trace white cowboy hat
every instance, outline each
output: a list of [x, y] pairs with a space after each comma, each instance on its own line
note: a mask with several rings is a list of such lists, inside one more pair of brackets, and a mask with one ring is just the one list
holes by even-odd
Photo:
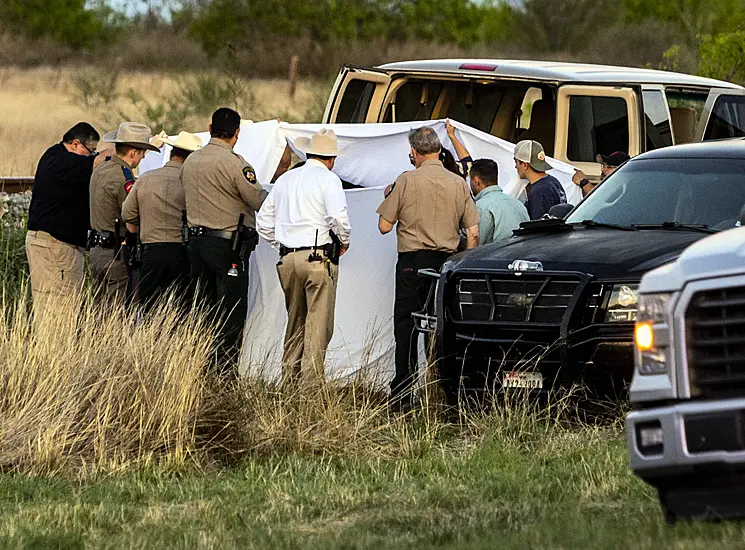
[[327, 129], [321, 129], [310, 138], [302, 137], [297, 138], [294, 143], [295, 147], [303, 153], [325, 157], [334, 157], [338, 156], [337, 137], [333, 130]]
[[150, 128], [143, 124], [131, 122], [122, 122], [119, 127], [118, 130], [106, 133], [103, 137], [104, 142], [117, 144], [118, 143], [129, 145], [136, 148], [159, 152], [159, 148], [149, 142], [152, 136]]
[[203, 148], [203, 142], [201, 138], [194, 134], [183, 131], [174, 138], [170, 137], [162, 138], [162, 142], [171, 146], [171, 147], [193, 152]]

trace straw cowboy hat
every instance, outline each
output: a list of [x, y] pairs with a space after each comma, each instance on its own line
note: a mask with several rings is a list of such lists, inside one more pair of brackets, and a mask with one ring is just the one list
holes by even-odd
[[334, 157], [338, 156], [337, 137], [333, 130], [325, 129], [321, 129], [310, 138], [302, 137], [297, 138], [294, 143], [295, 147], [303, 153], [325, 157]]
[[177, 138], [166, 137], [162, 138], [162, 142], [171, 146], [171, 147], [181, 149], [192, 152], [199, 150], [203, 147], [203, 142], [201, 138], [194, 134], [183, 131], [178, 134]]
[[151, 131], [149, 127], [143, 124], [131, 122], [122, 122], [119, 127], [118, 130], [106, 133], [103, 137], [103, 142], [118, 144], [118, 143], [127, 145], [141, 149], [146, 149], [152, 151], [159, 151], [158, 147], [150, 143]]

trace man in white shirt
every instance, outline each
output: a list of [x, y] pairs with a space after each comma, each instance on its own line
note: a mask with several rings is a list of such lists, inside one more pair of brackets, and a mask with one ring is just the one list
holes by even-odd
[[293, 169], [280, 176], [258, 213], [256, 220], [258, 233], [280, 251], [280, 260], [277, 269], [288, 313], [288, 323], [284, 342], [283, 373], [284, 382], [294, 385], [302, 376], [313, 385], [323, 379], [325, 354], [333, 333], [335, 301], [338, 276], [338, 257], [348, 249], [351, 229], [348, 215], [346, 198], [341, 181], [332, 171], [338, 151], [336, 135], [330, 130], [322, 129], [310, 138], [297, 138], [295, 147], [306, 154], [307, 162], [300, 168]]

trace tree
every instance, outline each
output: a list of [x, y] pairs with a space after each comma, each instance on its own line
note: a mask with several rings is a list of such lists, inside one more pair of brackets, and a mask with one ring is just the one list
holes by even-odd
[[745, 0], [623, 0], [623, 7], [626, 18], [632, 22], [639, 22], [647, 18], [653, 19], [671, 26], [678, 32], [686, 45], [697, 45], [701, 36], [738, 30], [745, 22]]
[[251, 40], [262, 33], [283, 37], [305, 36], [322, 43], [352, 41], [368, 41], [378, 38], [394, 41], [412, 40], [451, 43], [466, 46], [479, 42], [494, 42], [507, 40], [513, 9], [510, 5], [499, 0], [477, 2], [472, 0], [317, 0], [310, 2], [303, 0], [189, 0], [181, 4], [185, 7], [176, 16], [177, 21], [189, 17], [191, 33], [200, 41], [207, 52], [214, 55], [224, 50], [225, 46]]
[[716, 35], [706, 35], [701, 37], [700, 53], [701, 59], [699, 69], [699, 73], [703, 76], [719, 79], [740, 84], [745, 84], [745, 31], [737, 31], [729, 33], [723, 33]]
[[588, 43], [602, 41], [602, 33], [619, 22], [620, 16], [616, 11], [617, 0], [524, 0], [522, 7], [516, 10], [515, 28], [521, 33], [518, 37], [526, 46], [535, 51], [550, 52], [575, 52], [587, 49]]
[[0, 20], [15, 30], [26, 32], [34, 37], [49, 36], [55, 40], [77, 49], [93, 45], [102, 38], [107, 27], [108, 20], [114, 13], [101, 4], [97, 9], [87, 9], [85, 0], [4, 0], [0, 6]]

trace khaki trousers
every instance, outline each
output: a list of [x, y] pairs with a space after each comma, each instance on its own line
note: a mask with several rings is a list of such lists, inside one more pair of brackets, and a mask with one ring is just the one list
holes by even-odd
[[90, 250], [89, 256], [93, 275], [98, 287], [98, 291], [102, 293], [102, 297], [114, 303], [118, 303], [124, 305], [125, 301], [128, 282], [128, 276], [127, 269], [124, 259], [124, 251], [122, 250], [120, 254], [120, 259], [114, 260], [114, 250], [95, 247]]
[[308, 262], [309, 250], [290, 253], [283, 257], [277, 267], [280, 282], [284, 292], [288, 318], [283, 357], [283, 378], [286, 383], [295, 383], [302, 377], [308, 383], [314, 385], [323, 380], [326, 350], [333, 334], [335, 302], [339, 267], [326, 261]]
[[34, 308], [38, 317], [44, 310], [53, 305], [61, 307], [69, 301], [61, 298], [69, 298], [70, 306], [74, 303], [73, 296], [82, 290], [85, 278], [84, 269], [84, 249], [58, 240], [46, 232], [40, 231], [27, 231], [25, 246], [29, 264]]

